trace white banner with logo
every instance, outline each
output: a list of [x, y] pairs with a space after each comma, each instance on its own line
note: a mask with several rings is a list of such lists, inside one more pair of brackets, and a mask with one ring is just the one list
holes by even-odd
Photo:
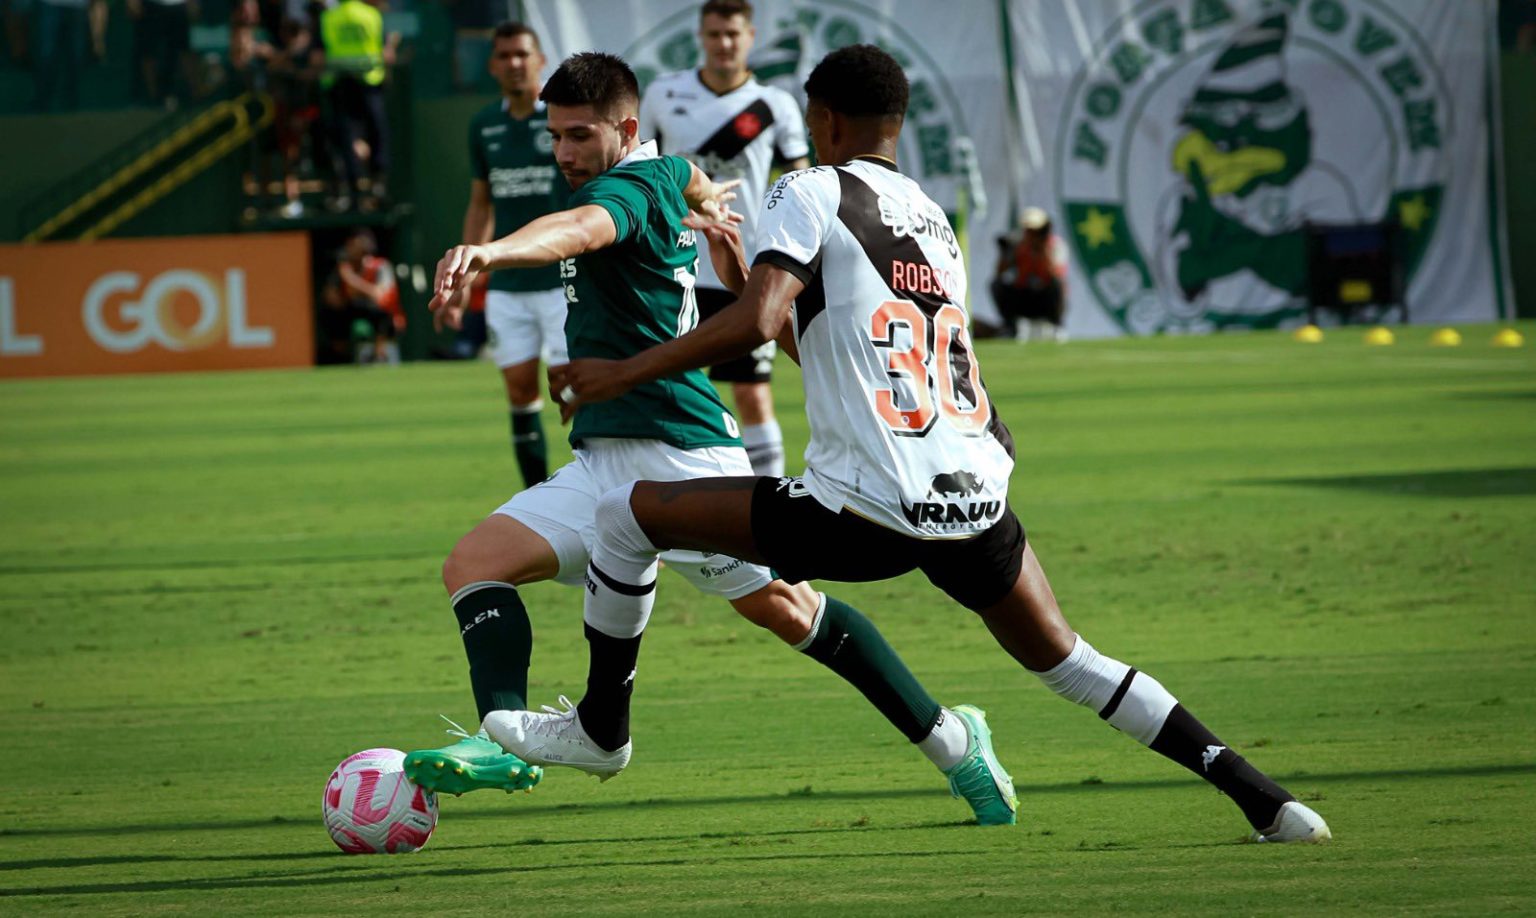
[[1046, 207], [1072, 252], [1070, 329], [1089, 336], [1280, 327], [1302, 323], [1307, 292], [1307, 224], [1395, 225], [1411, 317], [1418, 322], [1488, 321], [1512, 313], [1497, 174], [1497, 84], [1491, 71], [1493, 0], [1009, 0], [1014, 82], [1019, 104], [1018, 202]]
[[[755, 44], [750, 60], [759, 80], [788, 90], [804, 103], [803, 82], [816, 62], [833, 49], [866, 41], [882, 46], [904, 64], [911, 82], [911, 102], [899, 157], [903, 172], [920, 182], [937, 203], [963, 220], [971, 252], [972, 306], [981, 317], [995, 314], [985, 289], [996, 261], [995, 237], [1009, 228], [1012, 201], [1009, 147], [1016, 133], [1010, 118], [1002, 35], [1004, 7], [993, 0], [963, 0], [945, 5], [924, 0], [760, 0], [754, 4]], [[528, 23], [541, 35], [552, 68], [566, 55], [585, 49], [618, 53], [631, 63], [643, 86], [659, 72], [697, 67], [700, 61], [697, 39], [700, 0], [634, 0], [624, 3], [529, 0], [524, 5]]]

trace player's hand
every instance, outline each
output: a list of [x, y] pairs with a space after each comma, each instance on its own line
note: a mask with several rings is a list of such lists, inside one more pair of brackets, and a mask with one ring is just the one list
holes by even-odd
[[726, 182], [710, 182], [701, 200], [690, 205], [692, 211], [710, 222], [720, 223], [741, 222], [743, 218], [741, 214], [734, 214], [729, 207], [730, 202], [738, 198], [735, 189], [742, 184], [742, 179], [734, 179]]
[[709, 255], [717, 276], [727, 289], [738, 294], [744, 289], [749, 270], [743, 240], [738, 226], [740, 214], [731, 214], [739, 219], [733, 222], [716, 222], [691, 213], [683, 221], [685, 225], [702, 233], [708, 243]]
[[626, 371], [627, 362], [595, 358], [575, 359], [559, 368], [551, 368], [549, 372], [550, 390], [561, 406], [562, 420], [568, 419], [577, 406], [610, 400], [622, 395], [634, 386]]
[[449, 250], [438, 263], [434, 281], [434, 295], [428, 306], [434, 313], [456, 302], [460, 293], [468, 290], [480, 273], [486, 269], [489, 263], [489, 257], [484, 247], [477, 245], [458, 245]]

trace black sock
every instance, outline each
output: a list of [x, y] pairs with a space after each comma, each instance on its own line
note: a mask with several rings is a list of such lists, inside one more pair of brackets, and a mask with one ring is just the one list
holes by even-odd
[[470, 670], [470, 680], [480, 718], [495, 710], [517, 710], [526, 708], [527, 680], [530, 665], [532, 637], [531, 624], [525, 608], [515, 588], [505, 583], [489, 583], [460, 594], [453, 607], [459, 622]]
[[631, 638], [619, 638], [610, 636], [584, 623], [584, 632], [589, 645], [590, 661], [586, 693], [577, 708], [582, 727], [597, 745], [608, 751], [616, 751], [630, 739], [629, 724], [630, 702], [640, 643], [644, 634]]
[[920, 742], [931, 732], [940, 714], [940, 705], [930, 696], [872, 622], [860, 612], [847, 604], [828, 596], [817, 630], [802, 652], [828, 667], [856, 688], [895, 726], [913, 743]]
[[514, 455], [526, 487], [530, 487], [548, 478], [546, 443], [540, 414], [538, 410], [513, 409], [511, 413], [511, 424]]
[[1173, 708], [1150, 748], [1197, 774], [1225, 793], [1237, 804], [1253, 827], [1261, 831], [1272, 827], [1277, 820], [1280, 807], [1295, 798], [1224, 744], [1180, 704]]

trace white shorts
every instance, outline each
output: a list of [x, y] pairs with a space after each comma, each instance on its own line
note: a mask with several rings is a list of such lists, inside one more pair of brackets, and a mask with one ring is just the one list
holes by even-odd
[[[551, 544], [560, 563], [555, 581], [569, 585], [583, 586], [595, 534], [595, 507], [600, 497], [609, 490], [639, 479], [669, 481], [694, 478], [754, 475], [744, 449], [737, 447], [715, 447], [684, 450], [656, 440], [593, 438], [575, 452], [574, 459], [543, 482], [520, 492], [495, 511], [525, 524]], [[669, 566], [701, 591], [734, 600], [768, 585], [774, 579], [767, 568], [725, 556], [692, 551], [670, 550], [660, 554]]]
[[568, 362], [564, 329], [567, 305], [563, 289], [517, 293], [497, 290], [487, 291], [485, 306], [489, 350], [499, 369], [541, 358], [549, 365], [558, 366]]

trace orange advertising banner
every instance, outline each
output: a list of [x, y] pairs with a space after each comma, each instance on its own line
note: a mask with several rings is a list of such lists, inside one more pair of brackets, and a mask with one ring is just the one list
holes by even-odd
[[0, 246], [0, 378], [306, 366], [313, 360], [313, 321], [308, 239], [302, 232]]

